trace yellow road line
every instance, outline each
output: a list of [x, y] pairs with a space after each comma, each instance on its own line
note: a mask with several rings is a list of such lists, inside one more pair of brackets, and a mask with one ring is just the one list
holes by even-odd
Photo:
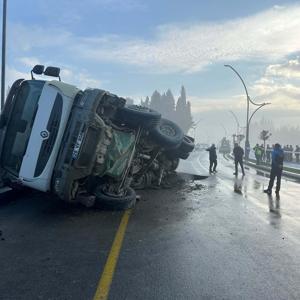
[[94, 296], [93, 300], [107, 300], [109, 292], [119, 255], [122, 245], [126, 230], [128, 223], [132, 210], [130, 209], [124, 212], [123, 216], [121, 221], [113, 243], [108, 257], [102, 274], [98, 284], [96, 292]]

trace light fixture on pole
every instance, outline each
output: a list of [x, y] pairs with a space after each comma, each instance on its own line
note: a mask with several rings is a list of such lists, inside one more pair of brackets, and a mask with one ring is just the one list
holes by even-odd
[[[249, 136], [249, 128], [250, 122], [254, 114], [261, 108], [266, 105], [271, 104], [269, 103], [261, 103], [261, 104], [253, 102], [249, 96], [246, 85], [245, 85], [244, 81], [240, 75], [232, 66], [227, 64], [223, 66], [228, 67], [234, 71], [241, 81], [244, 87], [247, 99], [247, 107], [246, 126], [246, 130], [245, 149], [245, 159], [248, 160], [249, 158], [250, 149]], [[255, 106], [257, 106], [257, 107], [251, 115], [249, 119], [249, 109], [250, 103]]]
[[197, 122], [192, 125], [191, 129], [195, 130], [194, 131], [194, 140], [196, 140], [196, 130], [199, 124], [202, 119], [199, 119]]

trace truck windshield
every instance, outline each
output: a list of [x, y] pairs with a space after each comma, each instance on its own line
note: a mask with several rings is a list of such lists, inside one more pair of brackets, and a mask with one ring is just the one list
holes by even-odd
[[1, 159], [1, 163], [4, 168], [16, 175], [18, 174], [20, 169], [30, 136], [35, 115], [37, 110], [39, 97], [40, 97], [45, 81], [35, 80], [30, 81], [24, 81], [17, 91], [15, 95], [14, 107], [13, 107], [10, 119], [6, 130]]

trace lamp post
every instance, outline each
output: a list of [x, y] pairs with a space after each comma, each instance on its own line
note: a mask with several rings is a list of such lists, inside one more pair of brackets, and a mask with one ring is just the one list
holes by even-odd
[[7, 0], [3, 0], [3, 14], [2, 33], [2, 59], [1, 78], [1, 110], [2, 110], [4, 106], [5, 88], [5, 67], [6, 61], [5, 63], [6, 53], [5, 54], [6, 46], [6, 16]]
[[195, 122], [191, 128], [194, 130], [194, 141], [196, 138], [196, 130], [199, 124], [202, 119], [199, 119], [196, 123]]
[[234, 112], [230, 110], [229, 112], [231, 113], [234, 118], [236, 122], [237, 126], [236, 134], [238, 134], [239, 133], [240, 125], [237, 117]]
[[222, 128], [223, 128], [225, 136], [226, 138], [228, 135], [228, 133], [225, 127], [221, 122], [220, 125]]
[[[255, 102], [251, 100], [248, 93], [247, 88], [244, 81], [240, 75], [232, 66], [227, 64], [223, 66], [228, 67], [234, 71], [241, 81], [244, 87], [247, 99], [247, 106], [246, 125], [246, 130], [245, 149], [245, 159], [248, 160], [249, 158], [250, 147], [249, 138], [249, 128], [250, 122], [254, 114], [261, 108], [266, 105], [271, 104], [269, 103], [262, 103], [260, 104]], [[249, 109], [250, 103], [255, 106], [257, 106], [257, 107], [251, 115], [249, 119]]]

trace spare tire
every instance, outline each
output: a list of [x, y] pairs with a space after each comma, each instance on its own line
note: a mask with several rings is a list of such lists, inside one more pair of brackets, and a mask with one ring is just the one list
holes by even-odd
[[115, 120], [120, 123], [125, 125], [131, 128], [137, 128], [141, 126], [148, 129], [152, 128], [158, 125], [160, 121], [161, 117], [161, 114], [154, 110], [150, 109], [150, 108], [137, 105], [129, 105], [122, 108], [118, 109], [116, 115]]
[[96, 189], [95, 194], [96, 197], [95, 202], [95, 207], [103, 209], [114, 210], [123, 210], [128, 209], [134, 207], [134, 206], [136, 202], [136, 194], [134, 190], [132, 188], [128, 187], [126, 189], [124, 195], [118, 195], [108, 194], [104, 192], [101, 186]]
[[175, 148], [179, 146], [182, 142], [184, 136], [183, 132], [179, 126], [175, 123], [167, 119], [161, 119], [159, 124], [157, 126], [150, 130], [149, 134], [153, 141], [157, 143], [158, 145], [163, 147], [166, 148]]

